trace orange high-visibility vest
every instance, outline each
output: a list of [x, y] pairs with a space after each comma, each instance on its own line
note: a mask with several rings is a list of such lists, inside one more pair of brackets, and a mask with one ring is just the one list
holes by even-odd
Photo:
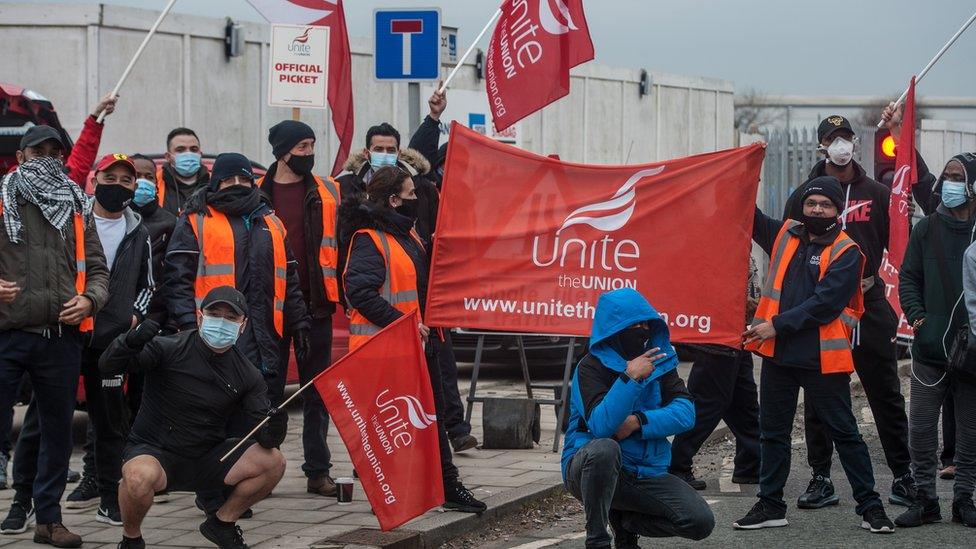
[[[197, 240], [200, 251], [195, 286], [196, 304], [198, 308], [209, 291], [220, 286], [236, 287], [235, 268], [235, 248], [233, 231], [229, 220], [226, 215], [208, 207], [209, 216], [202, 213], [194, 214], [189, 221]], [[285, 245], [286, 230], [280, 220], [271, 213], [263, 217], [271, 235], [273, 247], [274, 271], [273, 321], [275, 329], [279, 337], [283, 334], [284, 322], [284, 307], [287, 285], [287, 256]]]
[[[412, 259], [393, 236], [384, 232], [368, 229], [360, 229], [353, 235], [366, 234], [371, 238], [383, 257], [386, 266], [385, 279], [380, 291], [381, 296], [396, 309], [406, 314], [419, 309], [419, 300], [415, 268]], [[350, 352], [361, 346], [381, 328], [373, 324], [357, 310], [350, 307], [349, 348]], [[411, 235], [422, 247], [422, 242], [412, 229]], [[353, 249], [350, 245], [350, 256]]]
[[162, 207], [164, 206], [164, 202], [166, 190], [164, 175], [163, 166], [158, 166], [156, 170], [156, 181], [157, 201], [159, 206]]
[[[839, 317], [819, 328], [821, 373], [825, 374], [838, 373], [850, 373], [854, 371], [851, 340], [853, 331], [864, 311], [863, 296], [859, 283], [854, 295]], [[755, 317], [754, 323], [768, 322], [779, 313], [781, 291], [788, 266], [799, 246], [799, 237], [788, 231], [801, 223], [788, 219], [777, 236], [772, 251], [769, 269]], [[820, 256], [820, 266], [819, 279], [823, 279], [830, 265], [846, 251], [852, 247], [858, 249], [854, 241], [842, 230], [832, 243], [824, 248]], [[775, 353], [775, 337], [761, 342], [754, 342], [745, 346], [746, 350], [754, 351], [767, 358], [773, 358]], [[861, 270], [863, 271], [864, 259], [861, 255]]]
[[[338, 246], [336, 220], [337, 207], [341, 203], [339, 186], [333, 178], [329, 177], [325, 180], [313, 175], [316, 185], [316, 190], [322, 202], [322, 237], [319, 247], [318, 259], [326, 296], [328, 300], [336, 303], [339, 301], [337, 276], [338, 256]], [[263, 185], [265, 178], [263, 176], [255, 182], [259, 188]]]
[[[79, 295], [83, 294], [86, 288], [86, 270], [85, 236], [84, 223], [81, 214], [76, 212], [73, 216], [73, 225], [75, 241], [75, 252], [76, 270], [75, 283], [76, 293]], [[93, 329], [93, 316], [87, 316], [78, 326], [80, 332], [91, 332]], [[0, 200], [0, 216], [3, 216], [3, 202]]]

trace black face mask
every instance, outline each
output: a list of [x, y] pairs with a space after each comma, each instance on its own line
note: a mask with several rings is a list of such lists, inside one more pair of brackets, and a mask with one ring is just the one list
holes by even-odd
[[107, 212], [116, 213], [123, 211], [130, 203], [134, 196], [134, 191], [125, 187], [120, 184], [99, 184], [96, 188], [94, 194], [97, 201]]
[[802, 215], [801, 221], [804, 225], [809, 233], [818, 236], [824, 235], [837, 225], [837, 218], [811, 217], [813, 216]]
[[414, 221], [418, 218], [418, 199], [404, 199], [401, 205], [394, 208], [397, 213]]
[[286, 161], [286, 165], [296, 174], [304, 176], [310, 174], [314, 166], [314, 154], [303, 156], [297, 156], [293, 155]]
[[614, 336], [611, 345], [625, 360], [629, 361], [639, 356], [645, 352], [647, 343], [649, 339], [649, 330], [645, 328], [628, 328], [619, 332]]
[[212, 193], [207, 199], [208, 204], [227, 215], [238, 216], [242, 217], [251, 214], [260, 204], [260, 196], [255, 187], [251, 186], [237, 185], [233, 185]]

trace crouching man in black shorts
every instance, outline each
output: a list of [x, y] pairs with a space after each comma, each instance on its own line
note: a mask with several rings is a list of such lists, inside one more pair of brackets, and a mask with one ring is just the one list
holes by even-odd
[[231, 416], [241, 414], [254, 425], [263, 419], [270, 408], [262, 375], [234, 345], [238, 337], [246, 328], [246, 298], [231, 286], [220, 286], [207, 293], [198, 312], [198, 330], [184, 331], [168, 337], [156, 337], [160, 326], [149, 319], [115, 340], [102, 356], [99, 365], [102, 373], [145, 372], [146, 380], [142, 402], [124, 453], [119, 498], [123, 523], [122, 549], [144, 549], [141, 524], [152, 504], [155, 492], [211, 490], [234, 487], [226, 502], [199, 527], [202, 534], [221, 548], [246, 548], [240, 528], [235, 523], [244, 511], [267, 496], [284, 475], [286, 460], [277, 448], [285, 437], [285, 414], [275, 414], [265, 427], [223, 462], [219, 460], [240, 440], [227, 437], [226, 426]]

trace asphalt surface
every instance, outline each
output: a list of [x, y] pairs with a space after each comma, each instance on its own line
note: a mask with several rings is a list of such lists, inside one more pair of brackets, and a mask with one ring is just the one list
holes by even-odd
[[[643, 547], [870, 547], [976, 547], [976, 531], [951, 522], [952, 481], [938, 480], [938, 486], [944, 522], [911, 529], [897, 529], [893, 535], [872, 534], [860, 528], [861, 518], [854, 514], [855, 501], [835, 453], [832, 478], [841, 500], [839, 505], [818, 510], [800, 510], [795, 507], [796, 498], [804, 491], [810, 478], [801, 422], [797, 420], [793, 436], [794, 448], [790, 477], [786, 489], [789, 527], [744, 532], [731, 529], [732, 522], [744, 516], [755, 502], [756, 487], [731, 484], [731, 458], [735, 451], [731, 441], [718, 441], [703, 450], [697, 462], [699, 477], [706, 479], [709, 488], [700, 493], [710, 505], [716, 517], [716, 526], [711, 536], [700, 542], [685, 540], [640, 538]], [[529, 511], [506, 524], [496, 525], [491, 531], [472, 534], [468, 539], [457, 540], [450, 546], [460, 547], [537, 549], [543, 547], [575, 548], [584, 546], [582, 509], [574, 499], [565, 496], [560, 500], [546, 502], [542, 509]], [[886, 503], [893, 477], [886, 465], [871, 413], [863, 394], [855, 394], [853, 407], [858, 417], [861, 431], [871, 451], [877, 489], [885, 501], [888, 514], [893, 519], [906, 508]], [[907, 383], [903, 380], [904, 391], [907, 395]]]

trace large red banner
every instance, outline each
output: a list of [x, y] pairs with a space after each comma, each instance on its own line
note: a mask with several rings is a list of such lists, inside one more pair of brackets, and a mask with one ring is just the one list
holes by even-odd
[[582, 336], [589, 334], [597, 300], [603, 292], [629, 286], [641, 292], [666, 319], [674, 341], [739, 346], [745, 321], [745, 301], [754, 207], [764, 149], [760, 144], [645, 165], [609, 166], [575, 164], [544, 157], [493, 140], [454, 123], [451, 136], [434, 246], [425, 322], [434, 326]]
[[880, 282], [885, 285], [885, 294], [895, 313], [898, 319], [897, 338], [904, 340], [913, 340], [914, 334], [900, 305], [900, 301], [898, 292], [899, 278], [899, 268], [895, 267], [889, 259], [889, 252], [885, 251], [879, 271]]
[[905, 100], [901, 130], [897, 143], [896, 152], [895, 172], [892, 182], [892, 192], [889, 209], [890, 230], [889, 245], [889, 260], [896, 269], [900, 269], [907, 246], [910, 220], [908, 210], [908, 206], [911, 200], [911, 188], [918, 178], [917, 173], [915, 143], [915, 77], [912, 77]]
[[363, 345], [338, 361], [316, 379], [315, 384], [350, 455], [372, 509], [384, 531], [394, 528], [444, 503], [436, 417], [431, 385], [417, 328], [420, 317], [414, 312], [399, 319], [376, 334]]
[[594, 58], [594, 50], [584, 13], [582, 0], [505, 0], [500, 9], [502, 13], [492, 35], [488, 48], [486, 68], [486, 89], [496, 130], [502, 131], [521, 119], [568, 94], [570, 87], [570, 69]]

